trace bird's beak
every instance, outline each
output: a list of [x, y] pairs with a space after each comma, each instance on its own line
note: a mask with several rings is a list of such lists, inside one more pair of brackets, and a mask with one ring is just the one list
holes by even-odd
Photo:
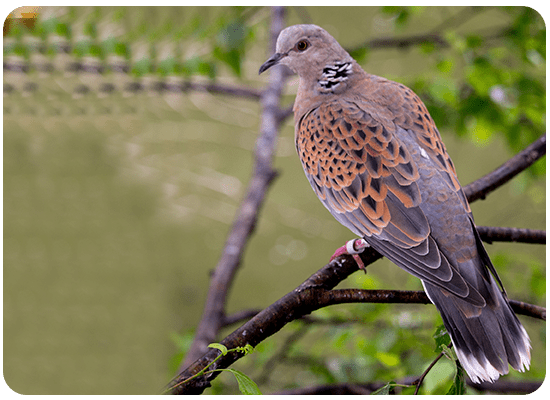
[[288, 54], [282, 53], [276, 53], [271, 57], [263, 64], [262, 65], [259, 70], [259, 74], [263, 73], [265, 71], [271, 67], [279, 63], [281, 59], [287, 55]]

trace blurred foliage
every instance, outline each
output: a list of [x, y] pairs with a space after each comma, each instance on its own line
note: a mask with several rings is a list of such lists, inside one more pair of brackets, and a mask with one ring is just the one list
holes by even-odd
[[[479, 144], [489, 143], [493, 135], [504, 135], [513, 153], [519, 151], [545, 132], [545, 90], [546, 32], [544, 20], [534, 9], [526, 7], [463, 7], [452, 13], [447, 19], [427, 33], [438, 37], [445, 45], [427, 40], [417, 46], [427, 57], [425, 72], [407, 83], [425, 102], [440, 130], [450, 130]], [[150, 19], [133, 21], [136, 12], [130, 8], [89, 8], [71, 7], [63, 14], [45, 13], [30, 28], [26, 25], [13, 23], [5, 36], [4, 56], [16, 55], [28, 58], [32, 52], [39, 51], [54, 55], [65, 43], [76, 57], [88, 56], [103, 60], [111, 56], [122, 57], [131, 63], [131, 71], [136, 77], [154, 73], [160, 76], [175, 75], [191, 76], [199, 74], [215, 80], [222, 65], [237, 77], [242, 77], [242, 64], [258, 28], [255, 20], [266, 10], [258, 7], [226, 7], [222, 13], [202, 8], [189, 8], [181, 22], [170, 16], [170, 9], [151, 9]], [[426, 7], [381, 7], [381, 13], [392, 20], [397, 35], [402, 35], [407, 26], [426, 17]], [[469, 20], [484, 18], [484, 14], [495, 13], [501, 22], [494, 26], [472, 29], [468, 27]], [[361, 63], [368, 63], [370, 53], [368, 47], [358, 47], [352, 53]], [[538, 163], [530, 169], [533, 174], [545, 175], [545, 163]], [[161, 24], [150, 24], [154, 16], [165, 22]], [[182, 41], [183, 46], [166, 45]], [[27, 39], [29, 35], [41, 42]]]
[[[482, 18], [485, 12], [494, 12], [496, 8], [470, 7], [454, 14], [437, 29], [429, 33], [444, 39], [447, 44], [444, 48], [429, 42], [421, 46], [422, 51], [433, 56], [432, 66], [426, 66], [426, 73], [414, 79], [409, 85], [425, 102], [440, 130], [452, 131], [459, 135], [468, 135], [475, 143], [488, 143], [493, 135], [504, 135], [512, 151], [516, 153], [545, 133], [546, 105], [545, 101], [546, 51], [546, 30], [544, 20], [534, 9], [527, 7], [505, 7], [496, 9], [502, 22], [496, 26], [475, 30], [461, 28], [470, 18]], [[408, 23], [412, 17], [421, 18], [422, 11], [415, 7], [384, 7], [384, 12], [393, 16], [396, 30]], [[545, 163], [539, 163], [530, 169], [533, 174], [545, 175]]]
[[[161, 109], [160, 97], [130, 97], [116, 92], [107, 100], [65, 90], [72, 78], [64, 70], [52, 73], [45, 93], [10, 81], [4, 84], [4, 116], [12, 116], [16, 122], [4, 123], [5, 226], [16, 228], [5, 230], [5, 264], [30, 268], [8, 268], [4, 278], [11, 286], [19, 269], [26, 273], [12, 286], [29, 288], [6, 297], [5, 320], [7, 327], [26, 313], [9, 304], [23, 304], [22, 297], [32, 299], [45, 281], [54, 288], [58, 281], [48, 273], [52, 265], [75, 280], [69, 294], [80, 320], [68, 319], [56, 304], [48, 305], [64, 322], [42, 321], [54, 327], [58, 324], [73, 337], [89, 333], [98, 321], [89, 315], [88, 302], [93, 304], [102, 318], [108, 315], [128, 331], [119, 343], [101, 344], [106, 356], [114, 356], [119, 348], [128, 348], [121, 360], [153, 368], [138, 337], [150, 338], [163, 319], [141, 331], [134, 330], [146, 307], [159, 314], [145, 294], [152, 281], [149, 275], [153, 270], [162, 295], [188, 299], [194, 310], [202, 310], [196, 274], [180, 277], [182, 260], [206, 269], [213, 265], [218, 251], [241, 192], [240, 180], [250, 176], [247, 163], [229, 165], [229, 158], [247, 159], [257, 127], [226, 120], [238, 111], [229, 107], [215, 116], [243, 136], [217, 132], [205, 121], [215, 113], [192, 114], [200, 122], [184, 126], [191, 117], [172, 104]], [[527, 7], [453, 7], [426, 32], [424, 28], [436, 8], [414, 7], [360, 8], [375, 21], [391, 22], [390, 38], [429, 34], [438, 37], [407, 48], [355, 48], [352, 53], [364, 67], [380, 58], [380, 51], [421, 54], [422, 72], [389, 77], [409, 85], [426, 104], [441, 131], [453, 133], [484, 147], [504, 138], [512, 154], [545, 133], [545, 24], [539, 13]], [[221, 80], [259, 87], [256, 71], [266, 55], [270, 9], [260, 7], [118, 8], [94, 7], [68, 7], [52, 9], [45, 7], [33, 24], [8, 22], [4, 37], [4, 62], [26, 66], [30, 76], [78, 62], [102, 65], [102, 77], [116, 86], [122, 75], [115, 75], [116, 62], [124, 64], [125, 75], [140, 82], [149, 77]], [[444, 336], [431, 337], [441, 320], [434, 307], [378, 304], [334, 306], [313, 313], [314, 322], [296, 321], [237, 363], [258, 384], [263, 392], [339, 382], [390, 382], [422, 373], [437, 354], [432, 349]], [[299, 196], [292, 198], [274, 188], [260, 227], [277, 232], [271, 221], [285, 221], [284, 233], [305, 248], [303, 257], [292, 260], [302, 264], [308, 238], [316, 243], [316, 249], [334, 245], [333, 221], [311, 218], [316, 235], [295, 229], [305, 209], [314, 209]], [[545, 270], [543, 261], [526, 250], [511, 254], [507, 249], [491, 254], [510, 291], [524, 294], [523, 301], [545, 304]], [[75, 263], [92, 275], [105, 263], [110, 275], [125, 270], [124, 281], [140, 279], [141, 285], [129, 302], [112, 312], [126, 282], [113, 290], [100, 275], [91, 291], [73, 270]], [[28, 328], [16, 343], [5, 333], [6, 352], [28, 384], [26, 369], [45, 348]], [[453, 362], [443, 358], [427, 376], [420, 393], [441, 394], [463, 389]], [[265, 255], [274, 249], [264, 235], [251, 249], [260, 253], [245, 263], [267, 265], [259, 274], [262, 282], [292, 289], [279, 275], [287, 258], [277, 264]], [[92, 378], [123, 364], [119, 359], [105, 362], [87, 341], [86, 348], [94, 358], [86, 364], [78, 389], [90, 392], [110, 389]], [[520, 176], [511, 183], [511, 195], [525, 194], [536, 204], [544, 203], [544, 184], [534, 187], [534, 180], [545, 175], [545, 159], [530, 167], [531, 177]], [[192, 339], [193, 329], [172, 335], [173, 346], [154, 384], [175, 373]], [[193, 227], [172, 219], [169, 224], [157, 219], [162, 191], [177, 186], [173, 209], [189, 211]], [[71, 390], [58, 381], [75, 369], [56, 356], [72, 357], [58, 349], [49, 356], [43, 380], [57, 384], [58, 393]], [[137, 152], [139, 172], [155, 171], [150, 181], [124, 180], [128, 173], [122, 163], [125, 152]], [[355, 274], [344, 283], [356, 288], [375, 289], [388, 283], [369, 271], [369, 275]], [[121, 392], [151, 392], [151, 384], [138, 379], [129, 390], [120, 369], [108, 375]], [[220, 375], [208, 393], [238, 393], [237, 385], [229, 373]], [[544, 359], [537, 358], [528, 374], [511, 373], [513, 379], [544, 379]], [[193, 100], [209, 111], [242, 102], [209, 99]], [[545, 343], [545, 328], [535, 321], [528, 329], [535, 344]], [[244, 283], [246, 307], [266, 287]], [[293, 23], [312, 22], [303, 17], [311, 8], [290, 8], [288, 14]], [[51, 246], [53, 254], [38, 275], [31, 269]], [[28, 115], [38, 119], [57, 118], [46, 128], [34, 129]], [[167, 312], [172, 319], [181, 318], [183, 299]], [[50, 342], [59, 336], [56, 330], [35, 329]], [[386, 385], [385, 389], [411, 395], [415, 389]], [[294, 150], [291, 140], [281, 136], [280, 148]], [[89, 248], [73, 250], [74, 240], [89, 242]], [[405, 288], [418, 289], [418, 280], [407, 277]], [[502, 220], [511, 220], [518, 212], [506, 208]], [[191, 180], [207, 182], [196, 195]], [[128, 113], [137, 120], [130, 125], [120, 114]], [[217, 194], [208, 178], [222, 182]], [[97, 114], [109, 115], [100, 129]], [[33, 240], [43, 245], [25, 255], [26, 246], [33, 250]], [[69, 56], [67, 65], [57, 62], [60, 55]], [[57, 262], [55, 245], [66, 260]], [[31, 350], [23, 358], [17, 350], [24, 347]], [[175, 168], [188, 179], [173, 178]], [[48, 316], [35, 306], [36, 318]], [[200, 216], [210, 222], [197, 227]], [[106, 302], [96, 305], [97, 292]], [[150, 347], [157, 351], [158, 343], [150, 339]], [[121, 252], [113, 262], [110, 251]], [[57, 225], [60, 237], [51, 235]], [[296, 187], [287, 180], [287, 191]], [[183, 139], [173, 140], [173, 131]], [[82, 301], [83, 289], [89, 296]]]

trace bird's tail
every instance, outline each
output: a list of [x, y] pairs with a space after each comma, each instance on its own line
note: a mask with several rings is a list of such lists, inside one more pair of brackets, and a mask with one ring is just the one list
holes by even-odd
[[473, 382], [477, 383], [481, 381], [495, 381], [501, 375], [507, 374], [509, 370], [508, 363], [516, 370], [523, 371], [529, 368], [530, 360], [530, 340], [525, 330], [512, 310], [508, 302], [491, 277], [491, 285], [492, 299], [487, 299], [487, 304], [483, 307], [477, 307], [450, 293], [438, 287], [423, 281], [423, 285], [430, 300], [434, 303], [441, 315], [445, 326], [450, 336], [457, 355], [460, 362]]

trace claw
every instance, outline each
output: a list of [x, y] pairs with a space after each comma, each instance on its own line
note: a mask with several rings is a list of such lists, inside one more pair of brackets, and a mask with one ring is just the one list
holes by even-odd
[[342, 255], [347, 254], [351, 255], [357, 263], [358, 267], [366, 273], [366, 268], [364, 264], [359, 255], [359, 254], [365, 250], [365, 248], [369, 247], [368, 243], [363, 239], [355, 239], [347, 242], [346, 245], [341, 247], [336, 250], [330, 259], [331, 261], [338, 257]]

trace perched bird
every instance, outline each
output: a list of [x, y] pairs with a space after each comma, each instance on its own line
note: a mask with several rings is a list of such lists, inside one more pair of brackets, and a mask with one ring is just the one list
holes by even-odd
[[278, 37], [275, 54], [261, 66], [260, 73], [277, 64], [284, 64], [299, 75], [299, 84], [294, 107], [296, 147], [306, 176], [319, 199], [337, 220], [361, 238], [348, 243], [346, 252], [357, 253], [369, 245], [398, 266], [420, 279], [430, 300], [435, 304], [451, 337], [458, 358], [473, 382], [494, 381], [502, 374], [508, 374], [508, 364], [521, 372], [530, 365], [530, 343], [528, 335], [509, 305], [504, 289], [478, 234], [468, 202], [458, 181], [454, 167], [432, 118], [419, 97], [404, 85], [366, 73], [329, 33], [315, 25], [295, 25], [284, 29]]

